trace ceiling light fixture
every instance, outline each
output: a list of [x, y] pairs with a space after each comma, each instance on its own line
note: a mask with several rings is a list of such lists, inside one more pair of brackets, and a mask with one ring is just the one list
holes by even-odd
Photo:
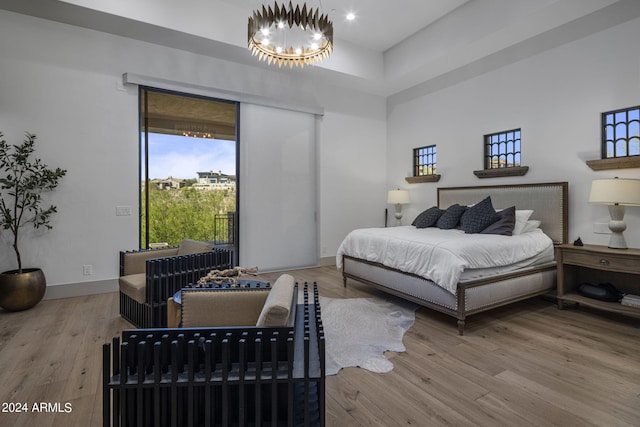
[[190, 123], [180, 123], [176, 125], [176, 130], [180, 132], [181, 135], [186, 137], [215, 139], [215, 130], [210, 126], [206, 125], [202, 125]]
[[291, 68], [297, 66], [312, 65], [329, 56], [333, 48], [333, 25], [326, 15], [321, 15], [318, 9], [308, 8], [304, 3], [301, 9], [299, 5], [293, 6], [290, 1], [288, 7], [280, 6], [276, 1], [273, 8], [262, 6], [262, 10], [255, 10], [248, 21], [248, 46], [253, 56], [257, 55], [260, 60], [266, 60], [269, 64], [276, 63], [280, 66], [287, 65]]

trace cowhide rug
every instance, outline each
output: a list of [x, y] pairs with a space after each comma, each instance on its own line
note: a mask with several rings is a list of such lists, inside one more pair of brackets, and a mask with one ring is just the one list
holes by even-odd
[[341, 368], [357, 366], [378, 373], [390, 372], [393, 368], [393, 364], [383, 355], [385, 351], [403, 352], [406, 350], [402, 342], [404, 333], [414, 324], [416, 304], [396, 298], [389, 300], [378, 298], [359, 298], [339, 299], [320, 297], [320, 303], [325, 334], [326, 375], [335, 375]]

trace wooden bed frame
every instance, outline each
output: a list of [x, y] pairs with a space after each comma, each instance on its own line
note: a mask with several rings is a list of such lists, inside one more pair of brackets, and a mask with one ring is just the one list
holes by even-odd
[[[353, 279], [457, 318], [458, 330], [461, 336], [464, 332], [466, 316], [546, 293], [556, 287], [556, 263], [554, 262], [478, 279], [459, 282], [455, 295], [430, 281], [414, 274], [409, 274], [390, 267], [345, 255], [343, 259], [343, 279], [345, 288], [349, 277]], [[562, 182], [528, 184], [466, 187], [450, 187], [438, 188], [438, 206], [443, 209], [455, 203], [467, 205], [475, 203], [490, 195], [495, 208], [504, 208], [515, 205], [517, 209], [531, 209], [535, 212], [530, 218], [542, 221], [540, 227], [553, 241], [555, 245], [567, 243], [568, 227], [568, 182]]]

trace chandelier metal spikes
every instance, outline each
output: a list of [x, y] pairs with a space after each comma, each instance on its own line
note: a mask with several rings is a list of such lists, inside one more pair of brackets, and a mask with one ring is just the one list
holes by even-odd
[[273, 8], [262, 6], [262, 10], [255, 10], [248, 20], [248, 47], [253, 55], [262, 60], [282, 66], [298, 66], [313, 65], [331, 54], [333, 47], [333, 25], [326, 15], [320, 14], [319, 9], [307, 8], [307, 4], [293, 6], [290, 1], [287, 8], [283, 3], [280, 7], [276, 1]]

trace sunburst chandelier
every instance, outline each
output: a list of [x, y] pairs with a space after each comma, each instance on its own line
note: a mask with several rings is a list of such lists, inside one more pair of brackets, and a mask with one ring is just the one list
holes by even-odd
[[262, 6], [262, 10], [255, 10], [248, 21], [248, 46], [254, 56], [258, 56], [259, 60], [265, 60], [270, 64], [275, 62], [278, 66], [287, 65], [291, 68], [297, 66], [312, 65], [328, 56], [333, 50], [333, 25], [326, 15], [320, 14], [319, 9], [307, 8], [306, 3], [300, 8], [299, 4], [294, 7], [290, 1], [288, 8], [275, 2], [274, 8]]

